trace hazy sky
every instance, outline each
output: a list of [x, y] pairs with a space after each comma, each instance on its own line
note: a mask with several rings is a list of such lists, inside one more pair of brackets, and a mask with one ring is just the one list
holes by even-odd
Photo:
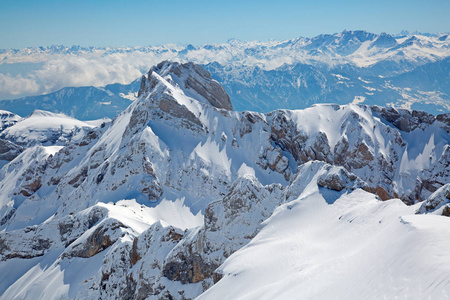
[[199, 44], [224, 42], [231, 38], [251, 40], [285, 39], [303, 36], [314, 36], [321, 33], [334, 33], [347, 29], [352, 30], [361, 29], [377, 33], [383, 32], [397, 33], [404, 29], [411, 31], [432, 32], [450, 32], [450, 0], [430, 0], [426, 1], [408, 0], [339, 1], [333, 0], [294, 1], [288, 0], [268, 1], [264, 0], [256, 1], [235, 0], [227, 1], [205, 0], [160, 0], [156, 1], [132, 0], [70, 0], [0, 0], [0, 48], [21, 48], [31, 46], [46, 46], [54, 44], [93, 46], [119, 46], [152, 45], [171, 43], [185, 43]]

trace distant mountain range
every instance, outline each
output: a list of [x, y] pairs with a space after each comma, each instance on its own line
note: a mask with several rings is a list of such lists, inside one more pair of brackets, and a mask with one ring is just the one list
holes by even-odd
[[[148, 57], [149, 61], [156, 62], [166, 59], [178, 61], [191, 61], [201, 64], [211, 73], [212, 77], [221, 83], [230, 96], [235, 109], [265, 112], [281, 108], [292, 109], [301, 109], [316, 103], [361, 103], [373, 105], [389, 105], [401, 108], [423, 110], [436, 114], [450, 111], [450, 38], [448, 34], [411, 34], [407, 32], [394, 36], [385, 33], [375, 34], [364, 31], [344, 31], [340, 33], [320, 35], [312, 38], [298, 38], [284, 41], [252, 42], [231, 40], [223, 44], [196, 46], [169, 45], [153, 47], [86, 48], [77, 46], [69, 47], [61, 46], [0, 50], [0, 61], [11, 66], [28, 62], [39, 63], [45, 58], [83, 57], [94, 60], [106, 57]], [[35, 108], [64, 113], [83, 120], [114, 116], [128, 106], [138, 90], [139, 80], [135, 80], [130, 84], [115, 84], [102, 87], [69, 87], [46, 95], [34, 96], [0, 102], [0, 109], [11, 111], [23, 116], [30, 114]]]

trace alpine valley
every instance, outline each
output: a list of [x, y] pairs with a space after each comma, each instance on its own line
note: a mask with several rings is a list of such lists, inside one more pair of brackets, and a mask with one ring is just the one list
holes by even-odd
[[[0, 111], [0, 299], [202, 299], [444, 299], [450, 296], [450, 120], [448, 96], [448, 58], [450, 39], [445, 36], [429, 37], [415, 35], [401, 38], [357, 32], [345, 32], [341, 34], [283, 42], [249, 44], [236, 42], [186, 51], [185, 58], [199, 50], [220, 55], [226, 60], [205, 65], [165, 61], [154, 66], [137, 82], [133, 101], [118, 96], [134, 89], [129, 86], [117, 85], [103, 88], [67, 88], [50, 95], [21, 99], [23, 115]], [[83, 97], [88, 93], [101, 102], [114, 102], [122, 111], [116, 115], [110, 110], [73, 110], [73, 95]], [[365, 97], [364, 103], [336, 104], [317, 104], [302, 110], [275, 110], [267, 113], [232, 110], [244, 107], [269, 110], [286, 100], [286, 106], [303, 107], [326, 98], [333, 96], [333, 102], [346, 103], [355, 96]], [[402, 101], [412, 106], [429, 104], [441, 114], [366, 104], [396, 102], [398, 93], [406, 93]], [[294, 60], [291, 65], [268, 66], [272, 56], [281, 53]], [[55, 103], [56, 111], [35, 110], [37, 103]], [[232, 58], [225, 55], [231, 48], [241, 50]], [[414, 78], [419, 81], [409, 91], [405, 88]], [[422, 71], [436, 76], [418, 80]], [[304, 54], [315, 66], [300, 61]], [[425, 91], [432, 86], [436, 92], [432, 96]], [[294, 48], [302, 54], [291, 57]], [[431, 70], [440, 70], [446, 79]]]

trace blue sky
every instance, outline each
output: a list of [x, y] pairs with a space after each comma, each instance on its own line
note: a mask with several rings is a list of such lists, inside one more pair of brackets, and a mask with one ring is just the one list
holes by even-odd
[[263, 0], [258, 1], [174, 0], [147, 1], [139, 0], [104, 0], [100, 1], [72, 0], [43, 0], [39, 1], [13, 0], [0, 0], [0, 48], [21, 48], [31, 46], [46, 46], [54, 44], [93, 46], [120, 46], [153, 45], [170, 43], [197, 44], [224, 42], [231, 38], [246, 40], [286, 39], [302, 36], [310, 37], [323, 33], [334, 33], [347, 29], [352, 30], [361, 29], [376, 33], [384, 32], [397, 33], [404, 29], [411, 31], [432, 32], [450, 32], [450, 0], [431, 0], [427, 1], [407, 0], [342, 1], [328, 0], [296, 1], [288, 0], [269, 1]]

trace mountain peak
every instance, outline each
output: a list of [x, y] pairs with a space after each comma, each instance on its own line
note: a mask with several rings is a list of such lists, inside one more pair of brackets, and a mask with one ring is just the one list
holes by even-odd
[[389, 34], [382, 32], [374, 41], [371, 46], [371, 47], [376, 46], [380, 48], [389, 48], [397, 46], [398, 44], [395, 38]]
[[191, 62], [187, 63], [183, 63], [167, 61], [163, 61], [150, 69], [147, 76], [142, 76], [141, 86], [137, 96], [148, 95], [155, 88], [159, 80], [154, 74], [156, 74], [174, 85], [179, 87], [184, 93], [186, 95], [199, 101], [200, 102], [209, 104], [217, 108], [233, 110], [230, 98], [224, 89], [216, 80], [212, 79], [211, 74], [200, 65]]

